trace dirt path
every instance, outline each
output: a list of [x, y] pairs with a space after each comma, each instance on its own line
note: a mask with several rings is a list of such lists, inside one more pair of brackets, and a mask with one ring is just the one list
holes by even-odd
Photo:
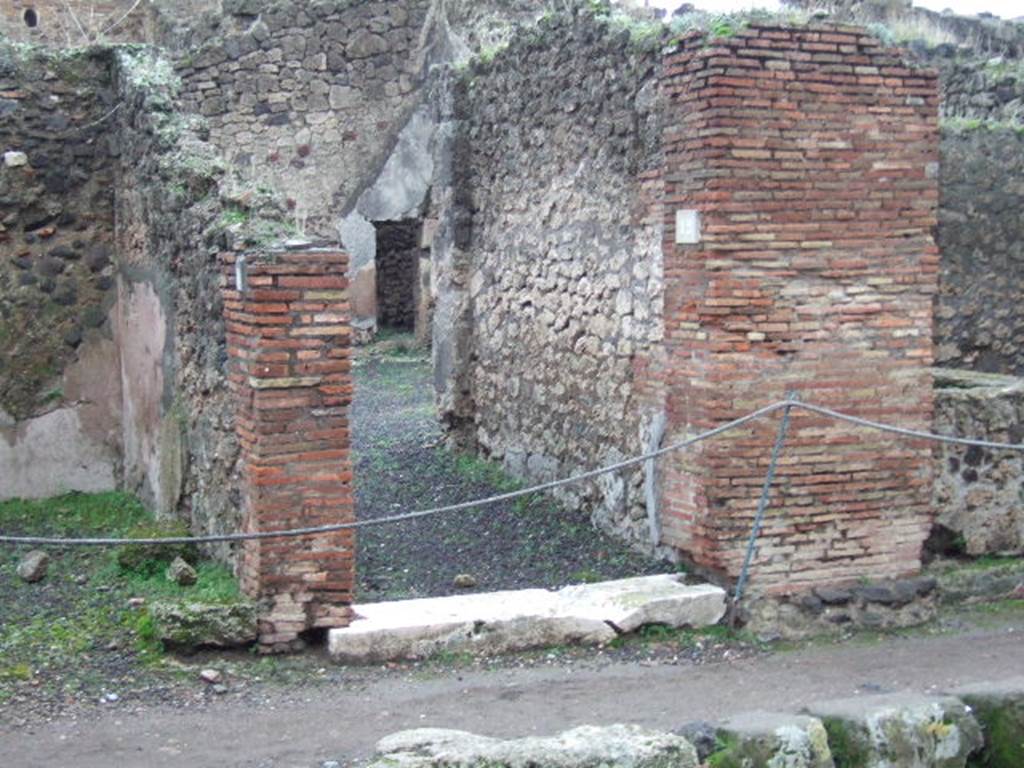
[[476, 672], [452, 671], [427, 680], [392, 676], [353, 690], [317, 690], [297, 699], [283, 700], [270, 693], [260, 707], [223, 702], [197, 712], [152, 707], [130, 716], [111, 712], [96, 720], [54, 723], [0, 735], [0, 765], [24, 768], [72, 764], [79, 768], [147, 766], [314, 768], [329, 758], [344, 763], [369, 756], [378, 738], [401, 729], [428, 726], [460, 728], [498, 736], [549, 734], [582, 723], [632, 722], [669, 729], [699, 718], [713, 720], [753, 708], [795, 709], [815, 699], [892, 691], [932, 692], [974, 682], [997, 680], [1024, 670], [1024, 619], [1020, 615], [951, 635], [888, 638], [880, 642], [813, 647], [757, 658], [695, 666], [578, 663], [538, 668]]

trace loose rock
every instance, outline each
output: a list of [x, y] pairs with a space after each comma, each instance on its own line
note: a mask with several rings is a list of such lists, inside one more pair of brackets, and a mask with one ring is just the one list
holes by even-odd
[[47, 553], [40, 550], [35, 550], [28, 553], [20, 562], [17, 568], [18, 576], [24, 581], [30, 583], [36, 583], [41, 581], [45, 578], [50, 561], [50, 557]]
[[453, 585], [458, 588], [469, 589], [477, 586], [477, 580], [471, 574], [457, 574], [453, 580]]
[[195, 585], [198, 579], [198, 575], [195, 569], [181, 557], [177, 557], [172, 562], [167, 569], [165, 574], [167, 579], [181, 586], [190, 586]]
[[171, 646], [186, 650], [192, 650], [202, 647], [238, 647], [251, 644], [257, 637], [257, 621], [255, 607], [248, 603], [222, 604], [211, 604], [195, 602], [181, 603], [155, 603], [149, 607], [158, 638]]

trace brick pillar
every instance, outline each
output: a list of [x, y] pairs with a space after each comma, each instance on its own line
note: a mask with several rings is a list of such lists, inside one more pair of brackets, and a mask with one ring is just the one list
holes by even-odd
[[[755, 24], [724, 40], [691, 39], [666, 59], [663, 86], [670, 118], [665, 134], [665, 303], [670, 439], [718, 425], [796, 390], [805, 400], [908, 427], [926, 429], [931, 424], [932, 301], [937, 282], [937, 250], [931, 235], [936, 224], [938, 140], [936, 75], [914, 70], [858, 27], [818, 25], [797, 29]], [[793, 593], [816, 585], [904, 575], [917, 571], [929, 521], [930, 447], [796, 413], [752, 573], [752, 588], [773, 593]], [[772, 420], [734, 433], [666, 462], [662, 508], [664, 537], [703, 569], [733, 581], [738, 574], [778, 421]], [[699, 214], [699, 235], [675, 226], [692, 222]]]
[[[243, 531], [260, 532], [354, 521], [348, 409], [351, 401], [350, 320], [347, 290], [347, 255], [333, 250], [298, 250], [247, 256], [244, 270], [237, 270], [235, 254], [225, 256], [224, 291], [231, 384], [238, 397], [236, 429], [240, 441], [243, 484]], [[302, 538], [258, 540], [244, 544], [240, 566], [243, 591], [261, 603], [260, 642], [264, 649], [278, 651], [299, 647], [299, 634], [309, 629], [345, 626], [349, 621], [354, 579], [354, 531], [344, 531]], [[237, 273], [244, 273], [244, 290], [238, 290]]]

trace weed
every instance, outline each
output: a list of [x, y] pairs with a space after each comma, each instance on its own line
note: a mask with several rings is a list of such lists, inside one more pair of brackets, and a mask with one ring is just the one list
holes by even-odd
[[601, 582], [603, 578], [600, 573], [590, 568], [582, 568], [569, 574], [569, 581], [572, 583], [594, 583]]
[[[141, 596], [145, 601], [187, 599], [202, 602], [230, 603], [239, 600], [239, 589], [230, 571], [219, 564], [204, 562], [197, 565], [198, 583], [187, 589], [167, 580], [164, 574], [168, 555], [141, 546], [130, 560], [131, 570], [122, 569], [116, 552], [78, 548], [55, 551], [44, 585], [26, 585], [14, 575], [19, 553], [0, 554], [0, 616], [0, 701], [8, 700], [28, 679], [56, 694], [100, 691], [111, 682], [110, 653], [118, 660], [115, 675], [120, 674], [123, 662], [155, 668], [165, 657], [148, 612], [128, 607], [128, 598]], [[137, 499], [122, 493], [75, 494], [43, 501], [16, 500], [0, 503], [0, 530], [37, 535], [77, 537], [97, 535], [124, 537], [132, 534], [147, 535], [157, 526]]]
[[1024, 137], [1024, 123], [1007, 121], [984, 120], [976, 118], [948, 117], [940, 120], [940, 127], [944, 130], [956, 133], [968, 133], [978, 131], [1014, 133]]
[[828, 736], [829, 747], [837, 768], [865, 768], [869, 763], [870, 755], [868, 747], [864, 742], [855, 732], [851, 731], [850, 725], [845, 721], [838, 718], [826, 717], [822, 721]]
[[[501, 466], [482, 458], [464, 454], [455, 456], [455, 469], [458, 474], [469, 482], [478, 485], [490, 485], [501, 492], [510, 492], [518, 489], [522, 486], [519, 481], [507, 474]], [[525, 504], [525, 499], [519, 500]]]
[[221, 228], [228, 228], [233, 226], [245, 224], [249, 218], [248, 213], [238, 208], [228, 208], [222, 214], [218, 223]]
[[980, 752], [972, 757], [968, 765], [974, 768], [1018, 768], [1024, 764], [1024, 708], [1010, 700], [998, 702], [983, 698], [977, 699], [972, 698], [967, 700], [985, 733], [985, 745]]

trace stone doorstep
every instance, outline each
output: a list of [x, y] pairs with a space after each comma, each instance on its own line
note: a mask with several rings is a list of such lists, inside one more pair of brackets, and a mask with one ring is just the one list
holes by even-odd
[[349, 627], [328, 631], [328, 651], [335, 659], [353, 664], [426, 657], [440, 651], [499, 653], [553, 645], [606, 643], [646, 624], [660, 624], [672, 627], [702, 627], [716, 625], [726, 613], [726, 591], [713, 585], [684, 585], [680, 574], [667, 574], [567, 587], [560, 590], [531, 589], [378, 603], [353, 606], [354, 619]]

